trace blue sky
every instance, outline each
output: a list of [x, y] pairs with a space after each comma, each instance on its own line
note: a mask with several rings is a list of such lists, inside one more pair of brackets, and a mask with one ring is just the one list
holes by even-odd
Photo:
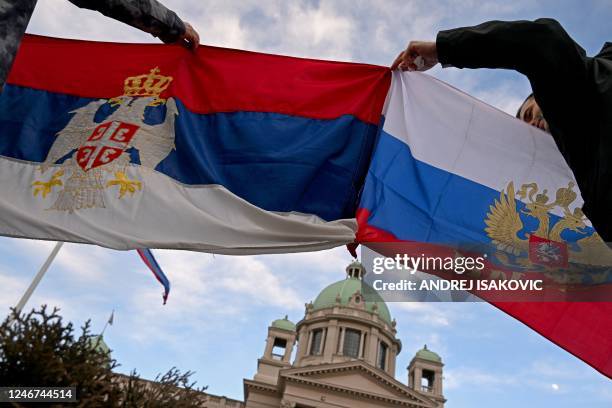
[[[66, 244], [28, 306], [46, 303], [60, 306], [65, 317], [79, 324], [91, 317], [95, 329], [100, 331], [113, 308], [116, 322], [104, 336], [125, 373], [134, 368], [149, 379], [173, 366], [198, 372], [194, 377], [200, 385], [208, 385], [211, 393], [242, 399], [242, 378], [252, 378], [263, 350], [268, 323], [286, 314], [296, 322], [303, 317], [305, 303], [313, 299], [323, 287], [344, 277], [344, 268], [352, 259], [343, 248], [318, 253], [249, 257], [231, 257], [175, 251], [155, 251], [173, 286], [167, 306], [161, 304], [161, 288], [134, 252], [120, 252], [84, 245]], [[612, 40], [612, 3], [608, 1], [538, 1], [490, 2], [471, 0], [433, 2], [345, 0], [319, 1], [266, 0], [168, 1], [164, 3], [199, 30], [203, 43], [264, 52], [388, 65], [410, 39], [432, 40], [440, 29], [476, 24], [491, 19], [512, 20], [554, 16], [590, 54], [598, 51], [605, 40]], [[498, 310], [484, 303], [460, 304], [394, 303], [389, 306], [398, 323], [398, 336], [404, 345], [398, 361], [396, 377], [406, 383], [408, 361], [424, 343], [441, 355], [445, 364], [445, 392], [449, 407], [505, 407], [528, 406], [557, 407], [608, 407], [612, 405], [612, 383], [599, 373]], [[80, 10], [65, 0], [40, 0], [28, 32], [52, 36], [124, 42], [154, 42], [153, 37], [89, 11]], [[529, 83], [517, 73], [487, 70], [434, 69], [432, 74], [512, 114], [529, 91]], [[53, 243], [0, 238], [0, 308], [6, 311], [15, 304], [52, 247]]]

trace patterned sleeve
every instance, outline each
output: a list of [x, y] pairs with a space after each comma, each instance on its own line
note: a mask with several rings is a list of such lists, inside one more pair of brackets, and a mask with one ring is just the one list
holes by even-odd
[[166, 43], [176, 42], [185, 32], [185, 25], [175, 12], [168, 9], [156, 0], [69, 0], [79, 7], [98, 11], [107, 16], [142, 30], [151, 34]]
[[2, 88], [5, 82], [25, 31], [36, 4], [36, 0], [0, 0], [0, 88]]

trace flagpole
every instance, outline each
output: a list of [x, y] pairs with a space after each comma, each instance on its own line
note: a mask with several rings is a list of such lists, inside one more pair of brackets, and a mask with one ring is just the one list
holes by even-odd
[[114, 310], [113, 308], [111, 315], [107, 321], [106, 322], [104, 326], [102, 332], [101, 330], [100, 336], [104, 336], [103, 335], [108, 325], [111, 324], [111, 325], [113, 324], [114, 314]]
[[38, 285], [64, 243], [62, 242], [57, 242], [47, 259], [38, 272], [18, 303], [15, 309], [15, 314], [20, 315], [23, 308], [30, 298], [32, 294]]

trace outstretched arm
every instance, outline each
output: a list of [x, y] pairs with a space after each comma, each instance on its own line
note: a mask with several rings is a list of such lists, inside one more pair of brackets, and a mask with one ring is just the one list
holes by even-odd
[[412, 42], [396, 59], [391, 68], [406, 70], [427, 70], [439, 62], [446, 66], [454, 66], [460, 68], [496, 68], [513, 69], [527, 76], [531, 84], [537, 102], [540, 106], [562, 153], [578, 177], [580, 172], [576, 157], [581, 157], [586, 145], [585, 140], [596, 133], [590, 129], [590, 119], [595, 113], [592, 107], [592, 81], [589, 76], [589, 68], [591, 61], [580, 46], [576, 44], [557, 21], [550, 19], [539, 19], [535, 21], [521, 21], [509, 22], [493, 21], [470, 27], [439, 31], [436, 42]]
[[401, 52], [392, 65], [392, 69], [413, 70], [425, 71], [440, 62], [444, 66], [453, 66], [459, 68], [501, 68], [517, 70], [533, 80], [543, 76], [567, 79], [570, 74], [573, 79], [583, 81], [586, 75], [585, 52], [579, 45], [575, 43], [559, 23], [552, 19], [539, 19], [534, 21], [516, 21], [512, 22], [492, 21], [472, 27], [466, 27], [440, 31], [435, 42], [411, 41], [406, 50]]
[[585, 51], [575, 43], [559, 23], [552, 19], [539, 19], [534, 21], [517, 21], [511, 22], [493, 21], [470, 27], [447, 30], [439, 32], [436, 41], [436, 47], [439, 61], [444, 65], [450, 65], [460, 68], [503, 68], [516, 70], [534, 80], [543, 75], [556, 77], [560, 74], [585, 75]]
[[158, 38], [165, 43], [182, 43], [190, 48], [196, 48], [199, 44], [199, 38], [198, 34], [189, 23], [184, 22], [172, 11], [168, 9], [156, 0], [69, 0], [79, 7], [98, 11], [107, 16], [147, 32]]

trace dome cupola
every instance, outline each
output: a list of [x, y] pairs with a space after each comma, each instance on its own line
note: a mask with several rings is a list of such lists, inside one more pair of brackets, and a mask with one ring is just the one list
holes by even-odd
[[366, 311], [377, 314], [381, 319], [390, 325], [394, 325], [387, 305], [377, 292], [362, 280], [366, 272], [365, 268], [359, 261], [353, 261], [346, 269], [347, 277], [324, 288], [315, 299], [311, 306], [309, 305], [311, 312], [336, 306], [346, 306], [357, 305], [363, 302]]
[[277, 319], [272, 322], [271, 327], [277, 328], [283, 330], [291, 331], [295, 331], [296, 325], [288, 319], [288, 315], [284, 315], [286, 316], [282, 319]]

